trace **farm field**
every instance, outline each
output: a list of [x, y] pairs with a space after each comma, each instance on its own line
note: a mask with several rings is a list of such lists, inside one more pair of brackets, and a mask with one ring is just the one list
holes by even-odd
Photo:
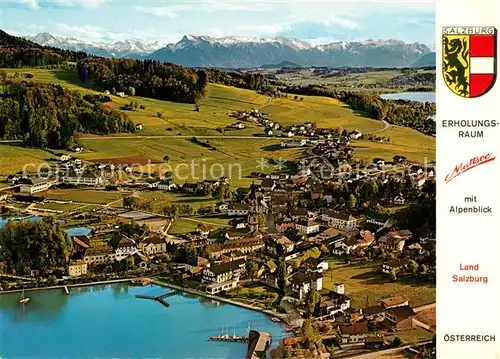
[[[250, 183], [252, 179], [246, 178], [253, 171], [270, 172], [277, 170], [270, 160], [283, 161], [300, 159], [302, 155], [300, 149], [294, 148], [290, 149], [280, 148], [278, 140], [270, 139], [255, 140], [225, 139], [211, 139], [209, 143], [217, 149], [211, 150], [193, 142], [189, 139], [169, 138], [128, 138], [124, 139], [112, 138], [104, 139], [85, 139], [81, 141], [86, 149], [79, 157], [85, 160], [97, 162], [104, 158], [108, 159], [115, 158], [118, 163], [121, 158], [131, 156], [145, 156], [151, 160], [151, 165], [142, 166], [142, 171], [151, 173], [158, 170], [162, 173], [172, 171], [175, 182], [192, 182], [202, 179], [217, 179], [223, 176], [230, 177], [231, 185], [236, 187]], [[168, 163], [153, 164], [161, 161], [165, 155], [169, 156]], [[264, 161], [264, 167], [260, 166], [260, 161]]]
[[190, 232], [196, 230], [199, 224], [205, 224], [211, 226], [215, 229], [224, 227], [228, 226], [229, 218], [225, 218], [205, 217], [201, 218], [195, 217], [184, 217], [175, 219], [169, 231], [169, 234], [177, 234]]
[[[229, 116], [230, 112], [249, 110], [256, 108], [260, 108], [271, 114], [270, 118], [281, 125], [301, 124], [305, 122], [316, 122], [319, 127], [338, 127], [342, 129], [352, 130], [357, 129], [363, 132], [376, 130], [384, 127], [380, 122], [356, 114], [344, 104], [334, 99], [310, 96], [303, 96], [303, 101], [282, 98], [276, 99], [270, 104], [269, 97], [250, 90], [241, 89], [217, 84], [209, 84], [208, 91], [208, 96], [200, 101], [200, 112], [195, 111], [194, 104], [185, 104], [138, 97], [125, 97], [111, 96], [112, 102], [105, 105], [117, 109], [133, 101], [146, 108], [135, 111], [125, 111], [134, 123], [142, 123], [144, 127], [136, 136], [157, 135], [220, 135], [216, 128], [224, 127], [237, 121]], [[83, 93], [99, 93], [92, 90], [90, 85], [83, 82], [70, 70], [58, 69], [54, 70], [36, 69], [6, 69], [7, 75], [12, 75], [17, 72], [22, 74], [27, 73], [33, 75], [32, 81], [57, 84], [69, 89], [79, 91]], [[254, 133], [262, 133], [263, 129], [249, 122], [245, 122], [247, 129], [227, 132], [231, 135], [250, 135]]]
[[[291, 84], [300, 85], [314, 84], [333, 85], [338, 88], [343, 89], [350, 89], [364, 85], [374, 85], [378, 84], [383, 86], [384, 84], [388, 85], [390, 80], [394, 77], [402, 74], [401, 71], [396, 70], [380, 71], [374, 71], [363, 73], [354, 73], [341, 76], [334, 76], [324, 77], [313, 74], [314, 69], [304, 68], [297, 72], [285, 74], [276, 74], [277, 78], [284, 82]], [[400, 89], [396, 88], [385, 88], [369, 89], [359, 88], [360, 91], [381, 92], [396, 92], [406, 90], [403, 86]], [[418, 73], [433, 73], [436, 71], [430, 70], [419, 70]]]
[[43, 197], [47, 199], [62, 201], [68, 201], [99, 204], [105, 204], [116, 201], [115, 206], [121, 206], [121, 200], [123, 196], [122, 192], [97, 190], [89, 189], [74, 188], [70, 189], [50, 189], [47, 191], [36, 194], [33, 196], [39, 197]]
[[323, 280], [323, 285], [325, 288], [332, 289], [334, 283], [345, 283], [345, 293], [351, 298], [351, 306], [355, 308], [364, 308], [368, 298], [368, 306], [376, 305], [381, 298], [390, 296], [401, 295], [406, 295], [409, 299], [409, 303], [412, 307], [416, 307], [436, 302], [436, 293], [435, 286], [418, 284], [407, 284], [400, 281], [393, 282], [390, 277], [379, 273], [380, 264], [369, 263], [364, 265], [360, 264], [354, 264], [346, 265], [340, 260], [329, 261], [330, 270], [325, 273]]
[[425, 135], [415, 130], [404, 127], [391, 125], [391, 127], [385, 131], [378, 133], [381, 136], [390, 138], [391, 142], [377, 142], [365, 140], [361, 140], [353, 141], [353, 147], [355, 151], [355, 156], [362, 159], [371, 160], [376, 157], [380, 157], [386, 160], [391, 160], [394, 155], [401, 155], [407, 157], [409, 162], [427, 163], [434, 162], [436, 154], [436, 141], [435, 137]]
[[34, 172], [40, 164], [51, 163], [51, 161], [55, 161], [55, 156], [45, 150], [37, 148], [30, 148], [22, 147], [20, 143], [0, 143], [0, 175], [7, 175], [15, 173], [22, 170], [26, 165], [26, 172]]
[[[173, 166], [195, 160], [200, 164], [190, 176], [181, 173], [174, 179], [179, 182], [193, 180], [202, 173], [201, 161], [216, 169], [221, 164], [227, 172], [229, 164], [240, 164], [243, 178], [253, 171], [271, 172], [276, 170], [268, 160], [297, 160], [301, 155], [301, 149], [281, 149], [279, 145], [281, 138], [271, 139], [251, 136], [256, 133], [262, 133], [262, 128], [246, 121], [245, 130], [229, 131], [224, 135], [215, 130], [235, 122], [228, 114], [234, 111], [264, 107], [262, 111], [270, 113], [270, 118], [283, 125], [289, 125], [307, 122], [316, 122], [319, 127], [345, 128], [349, 130], [357, 129], [363, 132], [375, 131], [383, 127], [381, 122], [360, 116], [335, 99], [303, 96], [303, 101], [287, 98], [274, 99], [270, 105], [268, 97], [252, 91], [213, 84], [209, 84], [209, 96], [200, 101], [200, 112], [194, 111], [194, 105], [170, 102], [138, 97], [121, 98], [111, 95], [113, 102], [106, 104], [117, 109], [133, 100], [146, 108], [126, 112], [134, 122], [143, 124], [143, 130], [132, 134], [120, 134], [112, 136], [101, 136], [89, 135], [81, 137], [80, 141], [86, 150], [77, 157], [91, 161], [108, 160], [119, 161], [128, 156], [129, 160], [141, 156], [141, 164], [146, 159], [151, 159], [153, 172], [163, 161], [163, 156], [170, 156], [169, 165]], [[378, 156], [389, 160], [396, 154], [403, 155], [413, 162], [433, 161], [435, 157], [435, 138], [404, 127], [392, 126], [387, 130], [379, 132], [380, 136], [389, 137], [392, 142], [354, 141], [355, 156], [368, 161]], [[25, 148], [17, 144], [0, 143], [0, 175], [7, 175], [22, 170], [24, 164], [38, 164], [55, 159], [53, 155], [41, 149]], [[16, 72], [33, 74], [33, 81], [54, 83], [84, 93], [98, 93], [87, 84], [79, 80], [70, 70], [22, 69], [6, 69], [9, 76]], [[220, 136], [209, 140], [216, 150], [211, 150], [191, 141], [190, 136]], [[233, 179], [232, 186], [249, 185], [249, 178]], [[250, 136], [238, 139], [232, 136]], [[179, 135], [188, 137], [179, 139]]]

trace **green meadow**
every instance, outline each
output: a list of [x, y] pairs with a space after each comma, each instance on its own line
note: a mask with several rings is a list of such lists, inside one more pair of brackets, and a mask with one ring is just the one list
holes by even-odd
[[[139, 97], [124, 97], [110, 96], [113, 101], [105, 105], [117, 109], [133, 101], [145, 108], [134, 111], [125, 111], [134, 123], [144, 125], [142, 130], [132, 134], [119, 134], [111, 136], [86, 135], [79, 138], [86, 150], [77, 156], [85, 160], [94, 161], [136, 157], [147, 158], [156, 163], [148, 170], [156, 171], [165, 156], [169, 157], [168, 165], [174, 167], [180, 164], [195, 161], [199, 164], [187, 177], [183, 174], [177, 176], [176, 180], [189, 181], [203, 173], [204, 165], [216, 169], [221, 165], [227, 173], [231, 164], [234, 171], [239, 170], [244, 177], [254, 171], [271, 172], [276, 170], [274, 161], [286, 162], [299, 160], [303, 151], [299, 149], [283, 149], [279, 147], [280, 138], [271, 139], [254, 136], [262, 133], [262, 128], [246, 121], [246, 129], [222, 133], [216, 130], [237, 121], [229, 115], [233, 112], [259, 108], [270, 114], [269, 118], [282, 125], [302, 124], [306, 122], [315, 122], [318, 127], [357, 130], [368, 132], [384, 128], [381, 122], [366, 118], [348, 108], [345, 104], [330, 98], [303, 96], [303, 100], [288, 98], [275, 99], [270, 103], [270, 98], [252, 91], [210, 83], [207, 97], [200, 101], [200, 111], [196, 111], [194, 104], [184, 104]], [[390, 138], [391, 142], [353, 141], [355, 156], [368, 160], [378, 156], [388, 159], [397, 154], [406, 156], [410, 161], [419, 162], [435, 158], [435, 139], [408, 128], [393, 126], [377, 134]], [[27, 162], [38, 165], [47, 161], [54, 163], [54, 155], [41, 149], [26, 148], [10, 143], [0, 143], [0, 176], [20, 171]], [[97, 93], [90, 84], [80, 81], [72, 71], [61, 69], [31, 69], [6, 69], [8, 75], [29, 73], [34, 77], [28, 81], [58, 84], [66, 88], [84, 93]], [[209, 149], [193, 142], [190, 136], [218, 136], [208, 140], [215, 149]], [[236, 186], [247, 184], [250, 179], [235, 179], [232, 183]]]

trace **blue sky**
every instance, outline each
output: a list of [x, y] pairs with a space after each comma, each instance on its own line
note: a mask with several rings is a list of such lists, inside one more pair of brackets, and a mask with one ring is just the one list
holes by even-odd
[[395, 39], [407, 42], [420, 42], [434, 47], [435, 17], [435, 1], [406, 2], [393, 0], [371, 1], [308, 1], [278, 0], [262, 2], [225, 1], [162, 1], [146, 0], [139, 2], [124, 0], [59, 0], [55, 1], [31, 0], [3, 0], [1, 18], [1, 29], [17, 35], [32, 35], [44, 31], [61, 36], [70, 36], [86, 40], [103, 41], [134, 39], [146, 42], [159, 41], [163, 43], [176, 42], [185, 34], [214, 36], [265, 37], [287, 36], [309, 41], [314, 44], [343, 40], [350, 41], [370, 39]]

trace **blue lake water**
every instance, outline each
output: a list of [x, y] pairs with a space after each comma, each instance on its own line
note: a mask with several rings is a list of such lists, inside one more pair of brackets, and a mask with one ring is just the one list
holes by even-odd
[[[20, 219], [22, 218], [23, 220], [28, 221], [37, 221], [41, 220], [41, 217], [35, 216], [30, 216], [28, 217], [16, 217], [14, 218]], [[0, 228], [4, 227], [8, 222], [11, 217], [1, 217], [0, 215]]]
[[122, 284], [110, 284], [90, 287], [72, 288], [69, 296], [64, 295], [61, 290], [25, 292], [32, 300], [25, 306], [18, 304], [20, 293], [0, 295], [0, 358], [42, 359], [49, 358], [76, 358], [80, 359], [101, 358], [212, 358], [239, 359], [244, 358], [247, 348], [246, 343], [229, 343], [207, 342], [207, 337], [227, 331], [231, 334], [245, 334], [249, 324], [252, 329], [270, 332], [275, 347], [285, 335], [284, 328], [279, 324], [274, 323], [264, 314], [186, 294], [167, 298], [171, 306], [167, 308], [154, 301], [134, 298], [135, 294], [158, 295], [170, 290], [156, 286], [139, 287]]
[[424, 102], [436, 102], [435, 92], [403, 92], [401, 93], [397, 93], [385, 94], [381, 95], [381, 98], [391, 100], [404, 100]]
[[84, 236], [89, 234], [92, 230], [91, 228], [87, 227], [74, 227], [66, 230], [69, 236]]

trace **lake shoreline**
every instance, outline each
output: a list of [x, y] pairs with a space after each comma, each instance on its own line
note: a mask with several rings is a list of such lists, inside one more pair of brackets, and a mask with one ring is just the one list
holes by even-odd
[[[152, 279], [150, 283], [160, 287], [178, 290], [198, 297], [202, 297], [254, 311], [260, 312], [269, 316], [278, 318], [284, 322], [284, 324], [289, 324], [287, 320], [289, 318], [286, 314], [258, 307], [231, 299], [212, 295], [198, 290], [186, 287], [183, 287], [156, 279]], [[47, 287], [25, 288], [23, 292], [34, 292], [46, 290], [56, 290], [58, 289], [83, 287], [103, 285], [111, 284], [124, 283], [129, 282], [132, 286], [131, 280], [136, 277], [129, 277], [127, 278], [123, 278], [104, 281], [52, 286]], [[24, 289], [14, 289], [12, 290], [0, 291], [0, 296], [3, 295], [17, 293], [21, 293]]]

